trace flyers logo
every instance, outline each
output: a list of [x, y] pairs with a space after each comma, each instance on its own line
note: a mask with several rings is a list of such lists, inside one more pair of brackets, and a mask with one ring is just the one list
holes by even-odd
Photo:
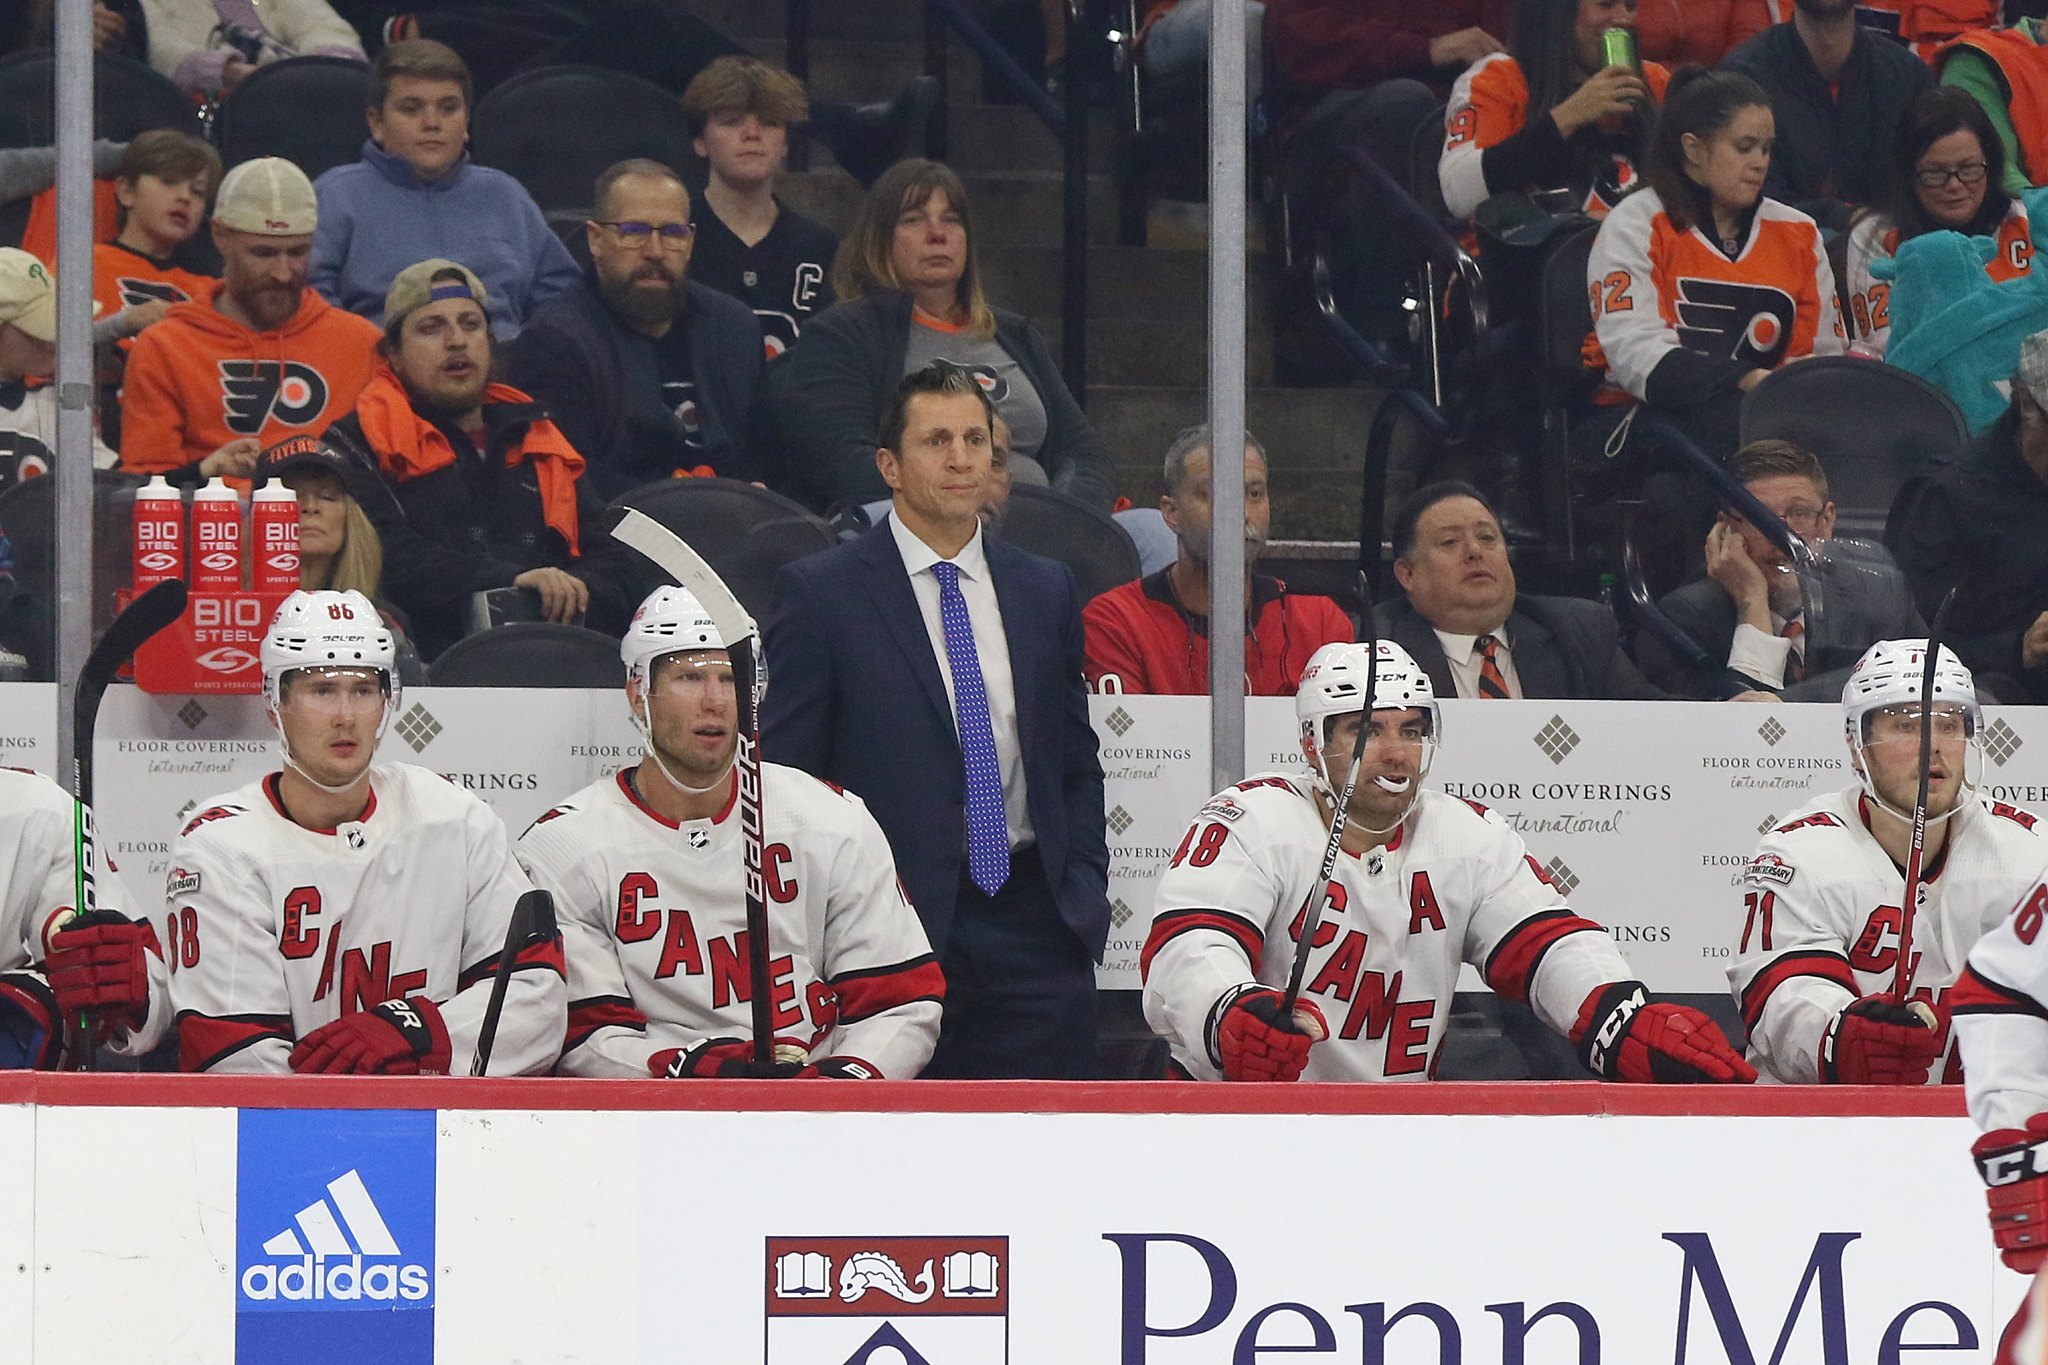
[[991, 367], [983, 365], [970, 365], [948, 359], [944, 361], [970, 373], [981, 387], [991, 403], [1000, 404], [1010, 396], [1010, 387], [1006, 378]]
[[175, 304], [188, 301], [189, 297], [184, 291], [165, 281], [123, 276], [116, 279], [119, 296], [124, 308], [159, 301]]
[[325, 379], [311, 366], [295, 361], [220, 361], [219, 365], [225, 426], [238, 435], [256, 435], [272, 420], [289, 425], [306, 425], [318, 417], [327, 406], [329, 390]]
[[1678, 280], [1677, 319], [1681, 342], [1689, 349], [1767, 369], [1774, 367], [1789, 346], [1797, 307], [1789, 294], [1770, 286], [1683, 277]]

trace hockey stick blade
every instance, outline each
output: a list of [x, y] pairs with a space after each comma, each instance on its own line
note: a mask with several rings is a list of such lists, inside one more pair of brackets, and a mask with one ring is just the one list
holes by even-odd
[[617, 509], [606, 528], [611, 536], [646, 557], [692, 593], [709, 614], [728, 644], [749, 637], [758, 638], [759, 628], [712, 567], [678, 534], [635, 508]]
[[1921, 675], [1917, 788], [1912, 820], [1899, 932], [1900, 940], [1891, 993], [1894, 1002], [1904, 1004], [1910, 995], [1918, 963], [1912, 948], [1913, 931], [1922, 876], [1932, 753], [1932, 708], [1935, 679], [1949, 616], [1960, 589], [1951, 588], [1939, 605], [1930, 624]]
[[492, 986], [469, 1074], [474, 1077], [486, 1075], [516, 958], [531, 943], [553, 937], [556, 931], [552, 897], [546, 890], [535, 889], [522, 894], [516, 902], [509, 920], [506, 939], [495, 968]]

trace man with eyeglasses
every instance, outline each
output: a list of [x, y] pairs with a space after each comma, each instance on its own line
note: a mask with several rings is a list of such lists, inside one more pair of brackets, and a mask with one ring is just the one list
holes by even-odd
[[[1638, 661], [1650, 681], [1676, 694], [1715, 701], [1752, 691], [1776, 692], [1795, 700], [1822, 700], [1837, 696], [1857, 656], [1874, 641], [1925, 633], [1903, 579], [1845, 573], [1829, 574], [1825, 640], [1809, 639], [1802, 585], [1785, 553], [1740, 514], [1724, 509], [1708, 533], [1705, 548], [1706, 576], [1674, 590], [1659, 602], [1660, 610], [1718, 663], [1699, 667], [1653, 632], [1643, 631], [1637, 642]], [[1783, 441], [1757, 441], [1743, 447], [1731, 458], [1730, 471], [1767, 508], [1816, 549], [1833, 535], [1836, 516], [1824, 470], [1813, 453]]]
[[609, 167], [596, 182], [596, 216], [585, 226], [592, 264], [582, 284], [538, 311], [507, 354], [512, 381], [539, 400], [589, 463], [585, 478], [606, 499], [640, 484], [685, 473], [762, 481], [770, 475], [754, 447], [753, 413], [762, 378], [764, 347], [759, 321], [744, 303], [687, 279], [694, 240], [689, 196], [676, 172], [659, 162], [636, 158]]

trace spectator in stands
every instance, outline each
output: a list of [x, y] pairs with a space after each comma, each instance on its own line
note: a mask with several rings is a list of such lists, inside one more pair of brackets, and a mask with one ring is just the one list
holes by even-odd
[[[1724, 508], [1705, 545], [1706, 576], [1666, 595], [1658, 605], [1664, 615], [1718, 662], [1698, 669], [1652, 631], [1641, 632], [1635, 653], [1649, 680], [1672, 693], [1716, 700], [1762, 689], [1800, 700], [1836, 700], [1857, 658], [1877, 640], [1925, 636], [1924, 625], [1897, 573], [1875, 574], [1864, 570], [1876, 567], [1828, 560], [1821, 570], [1827, 629], [1810, 634], [1805, 592], [1786, 555], [1741, 515]], [[1769, 510], [1818, 552], [1832, 536], [1836, 517], [1825, 472], [1815, 454], [1787, 442], [1768, 440], [1746, 444], [1730, 461], [1730, 471]]]
[[[55, 370], [56, 309], [53, 277], [38, 259], [16, 248], [0, 248], [0, 489], [23, 478], [48, 472], [55, 459], [57, 414], [56, 387], [47, 383], [29, 386], [27, 379], [48, 379]], [[118, 457], [93, 436], [95, 468], [112, 468]]]
[[309, 280], [330, 301], [379, 323], [383, 300], [398, 271], [423, 258], [457, 259], [484, 280], [492, 298], [492, 328], [502, 338], [512, 337], [536, 308], [576, 285], [578, 267], [524, 187], [503, 171], [472, 164], [466, 151], [472, 94], [468, 70], [454, 50], [429, 40], [393, 43], [380, 52], [364, 83], [369, 134], [358, 163], [327, 170], [315, 184], [321, 211]]
[[[120, 55], [137, 60], [147, 60], [146, 35], [140, 0], [92, 0], [92, 40], [95, 53]], [[0, 21], [0, 55], [27, 48], [48, 47], [52, 44], [53, 0], [29, 0], [14, 7], [16, 16]]]
[[1682, 65], [1717, 65], [1729, 53], [1776, 21], [1771, 9], [1785, 0], [1644, 0], [1638, 11], [1639, 49], [1644, 60], [1658, 62], [1673, 70]]
[[2048, 702], [2048, 539], [2040, 531], [2048, 522], [2048, 331], [2023, 342], [2007, 412], [1954, 462], [1913, 478], [1901, 488], [1889, 515], [1884, 542], [1910, 580], [1922, 613], [1931, 617], [1947, 591], [1958, 590], [1946, 642], [1970, 668], [2011, 675], [2032, 703]]
[[102, 319], [126, 315], [121, 331], [128, 337], [166, 316], [172, 305], [206, 297], [217, 281], [179, 266], [172, 258], [204, 227], [212, 191], [221, 183], [221, 160], [209, 143], [189, 133], [159, 128], [139, 134], [124, 150], [115, 181], [120, 227], [117, 237], [94, 247], [94, 296]]
[[1512, 0], [1447, 0], [1440, 4], [1416, 5], [1404, 0], [1269, 0], [1264, 31], [1275, 69], [1286, 85], [1303, 94], [1366, 89], [1395, 78], [1409, 78], [1446, 88], [1459, 72], [1485, 56], [1506, 50], [1502, 39], [1511, 30]]
[[1771, 198], [1798, 208], [1832, 230], [1846, 230], [1854, 206], [1877, 203], [1885, 193], [1889, 155], [1904, 108], [1934, 81], [1929, 68], [1908, 50], [1858, 26], [1855, 0], [1796, 0], [1792, 18], [1765, 31], [1728, 56], [1727, 65], [1750, 75], [1765, 89], [1774, 112], [1777, 137], [1764, 190]]
[[150, 64], [190, 94], [211, 98], [227, 94], [258, 66], [300, 55], [328, 55], [362, 62], [365, 58], [360, 36], [325, 0], [264, 0], [260, 7], [252, 0], [141, 0]]
[[768, 476], [754, 450], [754, 418], [764, 360], [760, 326], [746, 305], [689, 278], [694, 238], [689, 196], [676, 172], [658, 162], [636, 158], [611, 166], [597, 179], [594, 200], [597, 217], [585, 225], [593, 267], [580, 284], [537, 313], [507, 354], [510, 378], [540, 401], [589, 463], [585, 479], [594, 494], [607, 499], [639, 484], [687, 473], [758, 481]]
[[364, 319], [332, 307], [304, 283], [319, 211], [311, 183], [294, 164], [279, 158], [259, 158], [239, 164], [224, 178], [216, 201], [211, 232], [222, 257], [225, 277], [204, 296], [179, 305], [136, 339], [121, 394], [123, 466], [188, 482], [219, 475], [247, 479], [262, 448], [295, 433], [317, 434], [352, 406], [374, 367], [378, 330]]
[[2048, 46], [2048, 22], [2037, 16], [2023, 16], [2006, 28], [1973, 30], [1937, 53], [1932, 60], [1942, 85], [1955, 87], [1970, 95], [1985, 112], [2003, 153], [2004, 177], [1998, 186], [2014, 197], [2035, 184], [2048, 183]]
[[1883, 358], [1890, 338], [1893, 281], [1875, 279], [1870, 269], [1872, 260], [1895, 257], [1902, 243], [1929, 232], [1947, 230], [1996, 239], [1998, 248], [1984, 268], [1995, 282], [2028, 274], [2035, 252], [2026, 202], [2004, 191], [2004, 150], [1981, 106], [1963, 90], [1944, 86], [1926, 90], [1910, 104], [1901, 120], [1893, 152], [1890, 183], [1882, 207], [1859, 212], [1849, 238], [1845, 275], [1846, 323], [1850, 331], [1852, 352]]
[[708, 180], [698, 214], [689, 270], [696, 281], [749, 304], [759, 321], [769, 359], [787, 350], [811, 315], [831, 303], [825, 280], [839, 241], [828, 228], [787, 208], [774, 194], [775, 182], [787, 163], [789, 127], [806, 121], [807, 100], [803, 85], [787, 73], [750, 57], [724, 57], [712, 63], [692, 81], [682, 98], [698, 155], [708, 163]]
[[448, 260], [427, 260], [399, 272], [387, 297], [379, 366], [353, 411], [333, 424], [324, 440], [351, 463], [351, 488], [382, 540], [390, 600], [408, 616], [429, 659], [463, 635], [474, 594], [506, 586], [537, 593], [543, 618], [620, 634], [632, 607], [625, 554], [600, 528], [601, 502], [582, 484], [583, 458], [527, 394], [491, 380], [492, 354], [485, 288], [472, 271]]
[[1066, 387], [1042, 337], [1026, 318], [988, 304], [974, 253], [972, 216], [963, 182], [949, 167], [923, 159], [892, 166], [872, 187], [834, 263], [832, 283], [841, 303], [812, 319], [780, 378], [780, 410], [793, 483], [815, 507], [860, 505], [888, 495], [875, 463], [881, 411], [902, 379], [939, 360], [974, 371], [1012, 431], [1012, 465], [1034, 460], [1055, 488], [1107, 511], [1115, 498], [1108, 451]]
[[[1674, 77], [1652, 142], [1646, 188], [1624, 199], [1602, 224], [1587, 264], [1598, 346], [1609, 383], [1671, 419], [1711, 454], [1724, 457], [1736, 448], [1740, 399], [1777, 365], [1813, 354], [1840, 354], [1845, 344], [1831, 268], [1814, 220], [1761, 193], [1772, 158], [1773, 114], [1768, 98], [1754, 80], [1738, 71], [1690, 68]], [[1680, 324], [1680, 304], [1693, 304]]]
[[[1104, 692], [1195, 695], [1209, 692], [1210, 566], [1212, 516], [1212, 434], [1205, 424], [1182, 431], [1166, 453], [1160, 512], [1178, 540], [1178, 559], [1164, 570], [1098, 595], [1082, 610], [1086, 637], [1085, 673], [1092, 688]], [[1271, 508], [1264, 448], [1248, 432], [1244, 452], [1245, 660], [1247, 693], [1256, 696], [1292, 696], [1310, 656], [1325, 643], [1354, 639], [1353, 623], [1328, 597], [1289, 593], [1284, 581], [1253, 570], [1269, 535]]]
[[1576, 207], [1601, 217], [1636, 184], [1657, 102], [1661, 102], [1669, 77], [1662, 65], [1644, 61], [1641, 71], [1604, 62], [1602, 34], [1609, 28], [1635, 28], [1635, 0], [1521, 0], [1509, 51], [1480, 58], [1457, 78], [1448, 108], [1439, 177], [1447, 206], [1457, 217], [1470, 217], [1484, 199], [1501, 192], [1569, 188]]
[[[1142, 0], [1136, 50], [1145, 76], [1155, 83], [1191, 83], [1197, 88], [1205, 88], [1208, 71], [1210, 0]], [[1256, 102], [1260, 94], [1265, 67], [1263, 38], [1265, 6], [1260, 0], [1244, 0], [1244, 16], [1246, 47], [1246, 96], [1248, 103]]]
[[1481, 493], [1469, 484], [1446, 480], [1417, 489], [1399, 509], [1393, 527], [1394, 573], [1405, 597], [1380, 604], [1373, 613], [1378, 633], [1400, 644], [1430, 676], [1438, 695], [1488, 699], [1516, 698], [1661, 699], [1665, 694], [1645, 680], [1621, 648], [1612, 612], [1599, 603], [1564, 597], [1519, 595], [1497, 514]]

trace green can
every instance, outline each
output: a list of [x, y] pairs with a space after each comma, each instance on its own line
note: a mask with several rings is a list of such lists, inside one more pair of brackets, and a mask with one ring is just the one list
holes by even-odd
[[1611, 27], [1603, 30], [1601, 37], [1604, 66], [1622, 66], [1640, 72], [1635, 30], [1619, 27]]

